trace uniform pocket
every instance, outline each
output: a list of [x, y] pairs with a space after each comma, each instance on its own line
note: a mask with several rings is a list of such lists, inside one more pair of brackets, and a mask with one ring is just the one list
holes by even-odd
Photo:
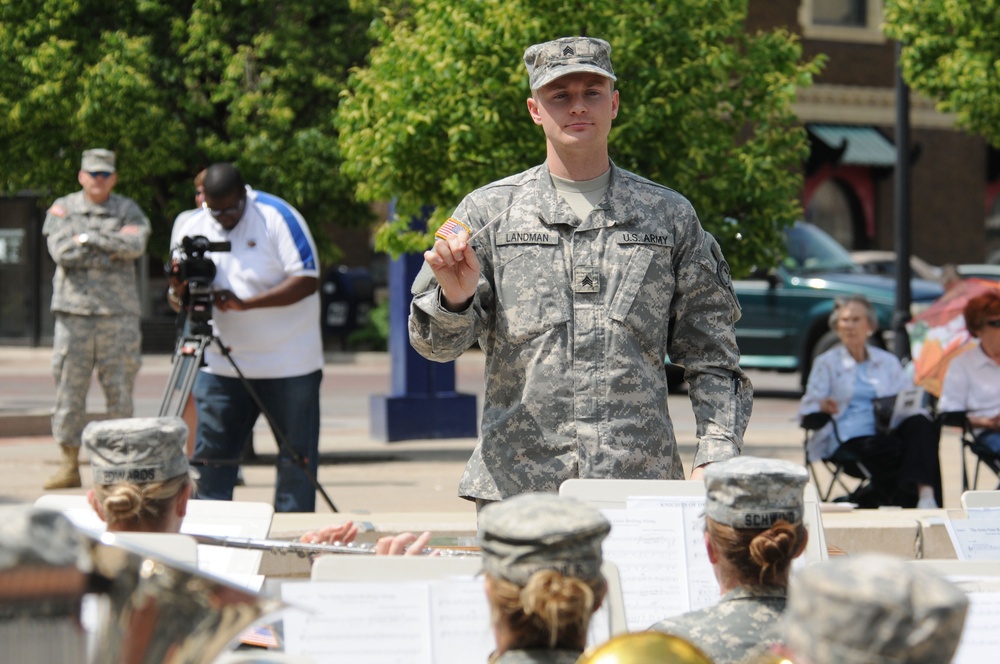
[[515, 344], [526, 342], [569, 320], [571, 316], [571, 303], [569, 289], [569, 278], [566, 274], [560, 244], [552, 245], [519, 245], [500, 247], [495, 278], [498, 311], [497, 332], [500, 337]]
[[645, 346], [651, 349], [665, 347], [668, 333], [670, 305], [675, 283], [671, 260], [672, 247], [668, 246], [635, 246], [632, 251], [619, 287], [612, 301], [609, 314], [610, 318], [626, 326], [632, 335], [640, 339]]

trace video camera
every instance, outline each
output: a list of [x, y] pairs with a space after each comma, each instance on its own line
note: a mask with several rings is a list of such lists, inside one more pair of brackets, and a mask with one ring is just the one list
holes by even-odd
[[178, 259], [167, 267], [167, 276], [176, 278], [187, 284], [187, 295], [184, 302], [194, 334], [211, 334], [211, 329], [208, 324], [212, 317], [212, 309], [213, 299], [211, 286], [216, 274], [216, 267], [214, 262], [204, 255], [209, 252], [227, 252], [231, 250], [231, 243], [227, 241], [221, 242], [211, 242], [204, 236], [185, 236], [181, 241], [181, 251]]

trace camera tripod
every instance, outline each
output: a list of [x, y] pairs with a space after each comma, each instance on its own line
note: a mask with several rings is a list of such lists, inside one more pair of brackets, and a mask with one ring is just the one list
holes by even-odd
[[[160, 405], [159, 416], [174, 416], [181, 417], [192, 391], [197, 374], [201, 366], [206, 348], [214, 341], [222, 354], [227, 359], [262, 415], [265, 417], [279, 446], [304, 473], [333, 512], [339, 512], [329, 496], [309, 469], [305, 458], [292, 447], [249, 381], [243, 374], [220, 338], [212, 333], [210, 327], [206, 333], [207, 324], [201, 325], [196, 323], [193, 327], [195, 334], [186, 334], [178, 341], [173, 359], [172, 370]], [[217, 460], [191, 459], [192, 465], [239, 465], [241, 460]]]

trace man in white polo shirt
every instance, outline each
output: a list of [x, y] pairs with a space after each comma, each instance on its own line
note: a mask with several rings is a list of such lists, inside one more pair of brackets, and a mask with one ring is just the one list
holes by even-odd
[[[203, 236], [210, 242], [231, 242], [230, 251], [208, 251], [205, 255], [217, 266], [212, 288], [214, 334], [218, 336], [289, 444], [303, 459], [314, 478], [318, 467], [319, 387], [322, 377], [323, 356], [320, 324], [319, 267], [315, 244], [304, 219], [296, 209], [278, 197], [251, 189], [233, 165], [221, 162], [208, 167], [204, 180], [205, 200], [201, 211], [180, 221], [172, 231], [171, 246], [176, 252], [185, 237]], [[200, 370], [193, 389], [198, 415], [194, 459], [201, 462], [198, 498], [231, 500], [241, 451], [261, 410], [230, 362], [213, 344], [205, 352], [206, 366]], [[284, 512], [315, 511], [315, 489], [311, 480], [284, 448], [279, 452], [274, 509]], [[186, 296], [186, 283], [171, 279], [170, 303], [178, 310]]]

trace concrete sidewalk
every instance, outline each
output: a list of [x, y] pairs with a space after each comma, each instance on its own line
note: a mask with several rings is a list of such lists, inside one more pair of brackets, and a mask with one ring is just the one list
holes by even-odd
[[[471, 504], [455, 495], [460, 473], [474, 446], [475, 439], [411, 441], [386, 444], [369, 436], [369, 395], [390, 393], [389, 355], [382, 353], [328, 354], [321, 391], [320, 484], [340, 511], [458, 511], [475, 513]], [[55, 470], [58, 454], [48, 421], [54, 402], [54, 387], [49, 363], [51, 348], [0, 347], [0, 502], [34, 502], [42, 493], [42, 483]], [[246, 486], [236, 488], [236, 500], [272, 502], [277, 445], [263, 417], [255, 427], [254, 446], [259, 459], [243, 467]], [[134, 391], [136, 417], [156, 415], [172, 368], [170, 355], [145, 355]], [[476, 353], [456, 364], [459, 391], [482, 393], [482, 357]], [[88, 413], [96, 417], [104, 413], [104, 396], [95, 378], [88, 396]], [[59, 492], [84, 494], [90, 483], [89, 467], [83, 466], [84, 488]], [[331, 511], [320, 496], [317, 511]]]
[[[370, 437], [369, 402], [371, 394], [390, 394], [391, 382], [389, 355], [382, 353], [352, 354], [328, 354], [321, 391], [322, 416], [318, 481], [340, 512], [355, 514], [416, 512], [474, 515], [473, 504], [457, 497], [457, 487], [464, 466], [475, 444], [475, 439], [421, 440], [387, 443]], [[48, 426], [48, 415], [55, 400], [50, 365], [51, 348], [0, 347], [0, 503], [32, 502], [43, 494], [42, 483], [56, 469], [57, 451]], [[754, 412], [746, 436], [744, 453], [802, 462], [802, 432], [796, 424], [798, 388], [796, 375], [752, 372], [756, 395]], [[237, 488], [235, 499], [270, 503], [273, 499], [275, 441], [263, 417], [255, 429], [254, 446], [260, 458], [244, 467], [245, 486]], [[170, 355], [146, 355], [135, 388], [135, 415], [148, 417], [157, 413], [171, 369]], [[696, 429], [687, 394], [670, 396], [669, 404], [683, 462], [688, 469], [695, 451]], [[958, 439], [954, 431], [946, 431], [941, 443], [946, 507], [958, 508], [961, 488]], [[457, 391], [476, 395], [481, 410], [483, 389], [483, 356], [471, 351], [456, 362]], [[104, 411], [104, 397], [95, 379], [88, 398], [88, 411], [96, 415]], [[83, 467], [84, 488], [60, 492], [84, 494], [90, 483], [90, 471]], [[330, 513], [330, 509], [319, 496], [317, 512]]]

